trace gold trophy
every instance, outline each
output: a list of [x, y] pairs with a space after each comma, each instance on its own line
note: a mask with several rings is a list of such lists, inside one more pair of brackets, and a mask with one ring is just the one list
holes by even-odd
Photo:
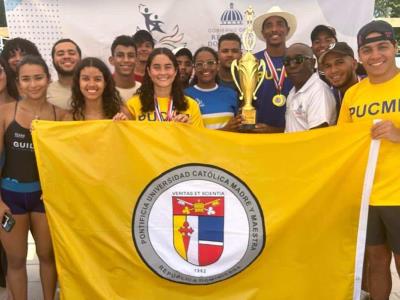
[[[252, 53], [256, 43], [256, 36], [253, 27], [253, 23], [254, 11], [251, 5], [245, 12], [247, 22], [247, 26], [242, 35], [242, 41], [245, 51], [245, 53], [239, 61], [239, 62], [235, 59], [231, 65], [231, 72], [234, 82], [238, 89], [240, 94], [239, 99], [245, 102], [242, 107], [242, 116], [243, 120], [241, 128], [243, 130], [250, 130], [255, 128], [256, 120], [256, 112], [255, 108], [252, 104], [252, 101], [257, 99], [256, 94], [265, 76], [266, 70], [266, 66], [263, 60], [258, 61]], [[236, 77], [238, 73], [239, 81]]]

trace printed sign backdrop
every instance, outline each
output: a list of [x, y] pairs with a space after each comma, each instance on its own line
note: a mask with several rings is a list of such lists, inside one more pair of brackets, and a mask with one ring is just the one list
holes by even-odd
[[[50, 52], [52, 44], [61, 37], [68, 37], [74, 39], [81, 47], [85, 56], [96, 56], [105, 59], [109, 56], [111, 42], [116, 36], [122, 34], [127, 34], [131, 35], [139, 29], [149, 30], [153, 35], [158, 46], [165, 46], [170, 48], [185, 46], [192, 50], [205, 45], [216, 48], [219, 36], [228, 32], [234, 32], [240, 35], [245, 27], [244, 12], [249, 5], [253, 6], [256, 16], [260, 15], [268, 11], [273, 5], [278, 5], [283, 9], [296, 15], [298, 24], [296, 32], [288, 43], [299, 42], [310, 43], [310, 32], [317, 24], [326, 24], [336, 28], [339, 40], [346, 41], [355, 47], [355, 37], [359, 28], [373, 18], [374, 0], [356, 1], [337, 0], [333, 1], [321, 0], [304, 0], [300, 1], [280, 0], [271, 1], [265, 0], [242, 1], [234, 0], [217, 1], [213, 0], [143, 0], [139, 1], [113, 0], [102, 1], [60, 0], [6, 0], [5, 5], [10, 36], [14, 37], [18, 36], [30, 39], [36, 43], [46, 59], [51, 62]], [[265, 46], [262, 41], [258, 41], [255, 50], [260, 50]]]

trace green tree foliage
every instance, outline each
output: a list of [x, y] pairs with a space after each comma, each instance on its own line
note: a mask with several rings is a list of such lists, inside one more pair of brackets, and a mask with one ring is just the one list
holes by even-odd
[[[400, 18], [400, 1], [398, 0], [375, 0], [375, 5], [374, 14], [375, 18]], [[400, 28], [395, 28], [395, 32], [396, 38], [399, 46], [400, 44]]]
[[374, 14], [376, 18], [382, 17], [389, 18], [389, 17], [396, 18], [400, 18], [400, 1], [396, 0], [375, 0], [375, 7]]

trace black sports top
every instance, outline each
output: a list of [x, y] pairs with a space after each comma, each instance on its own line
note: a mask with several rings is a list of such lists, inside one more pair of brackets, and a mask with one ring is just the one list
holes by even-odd
[[[4, 136], [4, 141], [5, 163], [2, 172], [2, 177], [15, 179], [19, 182], [30, 182], [39, 181], [39, 177], [33, 146], [31, 133], [30, 129], [22, 127], [15, 119], [18, 103], [16, 102], [13, 121], [9, 125], [6, 130]], [[53, 105], [54, 120], [56, 120], [56, 115], [55, 108]]]

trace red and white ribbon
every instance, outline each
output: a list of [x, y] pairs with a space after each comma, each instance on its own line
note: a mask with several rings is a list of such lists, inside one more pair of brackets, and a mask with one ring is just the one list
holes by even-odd
[[274, 81], [275, 86], [278, 94], [281, 94], [282, 88], [283, 90], [283, 86], [286, 76], [286, 71], [285, 66], [283, 66], [281, 72], [280, 77], [278, 77], [278, 74], [274, 65], [267, 51], [265, 51], [264, 54], [265, 59], [269, 69], [271, 71]]
[[168, 103], [167, 112], [167, 116], [165, 119], [162, 115], [162, 113], [160, 109], [157, 97], [154, 97], [155, 114], [158, 121], [162, 122], [165, 121], [172, 121], [174, 115], [173, 100], [171, 97], [169, 98]]

